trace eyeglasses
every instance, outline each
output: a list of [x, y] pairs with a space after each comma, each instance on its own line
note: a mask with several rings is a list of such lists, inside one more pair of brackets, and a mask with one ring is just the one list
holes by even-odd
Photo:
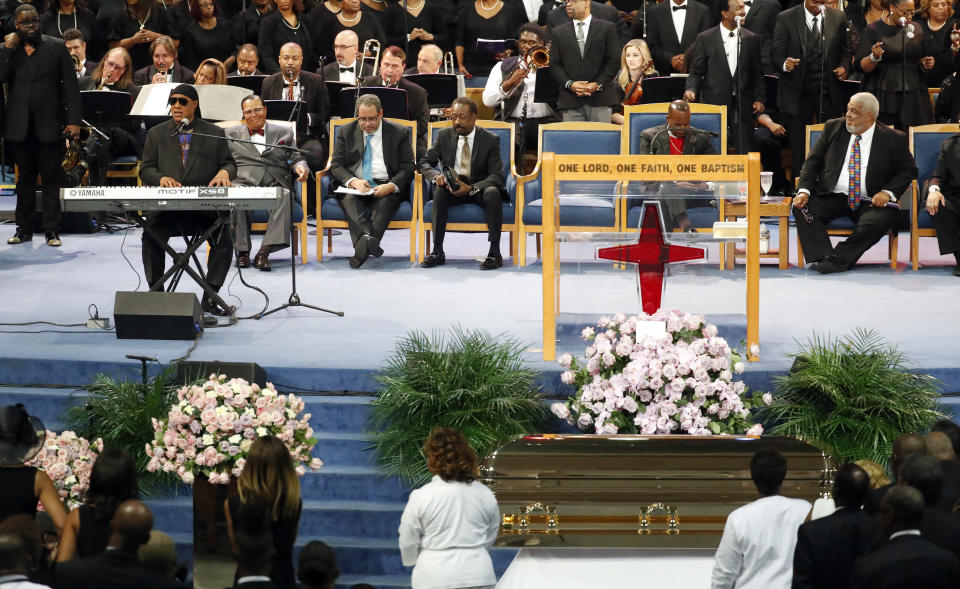
[[262, 114], [266, 111], [264, 107], [257, 107], [252, 109], [247, 110], [243, 110], [242, 113], [245, 117], [247, 116], [256, 114], [257, 115]]
[[171, 96], [168, 101], [168, 105], [172, 106], [173, 105], [178, 103], [179, 105], [184, 106], [188, 105], [190, 103], [190, 99], [182, 96], [178, 97]]
[[16, 25], [17, 24], [24, 27], [28, 27], [39, 26], [41, 22], [39, 18], [34, 18], [30, 19], [25, 19], [20, 21], [16, 21]]
[[362, 123], [373, 123], [379, 121], [380, 116], [374, 116], [372, 117], [358, 117], [358, 121]]
[[126, 64], [117, 64], [107, 61], [105, 62], [104, 63], [104, 69], [116, 70], [120, 70], [124, 69], [125, 65]]

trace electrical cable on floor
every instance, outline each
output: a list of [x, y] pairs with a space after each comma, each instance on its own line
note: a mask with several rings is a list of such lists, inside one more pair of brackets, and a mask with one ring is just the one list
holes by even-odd
[[187, 350], [185, 354], [180, 357], [170, 360], [169, 364], [174, 365], [186, 361], [197, 348], [204, 331], [198, 330], [196, 335], [191, 346]]
[[138, 292], [142, 284], [140, 274], [127, 257], [124, 251], [124, 247], [126, 239], [128, 232], [124, 231], [123, 235], [123, 239], [120, 248], [120, 252], [123, 258], [134, 273], [137, 277], [137, 287], [135, 288], [135, 292]]

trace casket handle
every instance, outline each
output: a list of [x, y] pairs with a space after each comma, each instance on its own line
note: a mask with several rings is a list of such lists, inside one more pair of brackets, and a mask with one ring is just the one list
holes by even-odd
[[641, 508], [638, 520], [639, 528], [637, 532], [640, 535], [648, 535], [652, 533], [649, 518], [654, 512], [665, 512], [668, 518], [667, 528], [663, 533], [670, 534], [680, 534], [678, 512], [676, 506], [668, 506], [661, 503], [655, 503]]

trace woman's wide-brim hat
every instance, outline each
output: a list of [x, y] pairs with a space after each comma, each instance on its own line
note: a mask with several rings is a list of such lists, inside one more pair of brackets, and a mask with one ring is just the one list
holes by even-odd
[[29, 415], [22, 404], [0, 407], [0, 466], [19, 466], [35, 457], [44, 445], [46, 438], [46, 430], [41, 420], [34, 416]]

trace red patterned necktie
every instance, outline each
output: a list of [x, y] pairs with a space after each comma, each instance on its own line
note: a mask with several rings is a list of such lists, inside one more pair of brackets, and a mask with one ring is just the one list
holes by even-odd
[[855, 210], [859, 204], [861, 193], [861, 154], [860, 145], [861, 135], [856, 135], [851, 152], [851, 156], [848, 165], [848, 180], [849, 184], [848, 205], [851, 210]]
[[287, 95], [286, 99], [291, 101], [294, 100], [294, 84], [288, 84], [287, 87]]

